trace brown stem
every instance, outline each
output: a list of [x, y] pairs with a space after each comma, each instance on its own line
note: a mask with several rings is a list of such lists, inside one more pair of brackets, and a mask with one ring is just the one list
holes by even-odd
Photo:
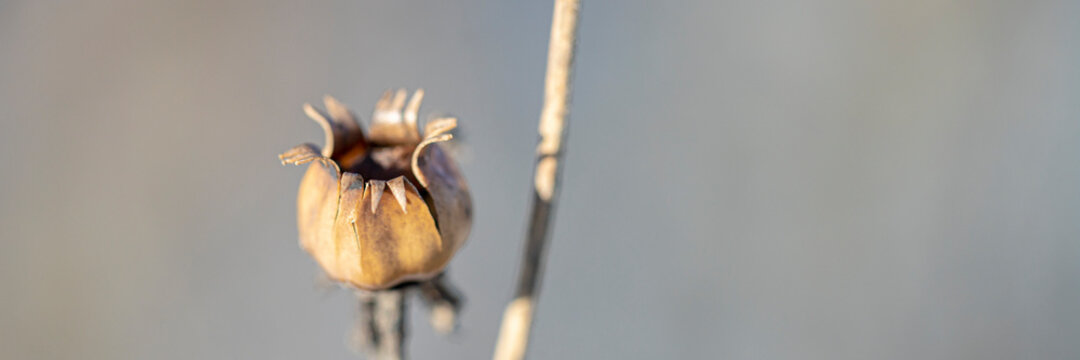
[[352, 347], [358, 353], [363, 353], [369, 357], [373, 357], [379, 340], [379, 334], [375, 326], [374, 316], [376, 300], [374, 292], [359, 290], [355, 292], [358, 303], [358, 309], [352, 335]]
[[417, 287], [421, 298], [429, 309], [429, 319], [433, 327], [439, 332], [445, 334], [452, 332], [456, 328], [458, 315], [462, 301], [460, 296], [456, 290], [445, 280], [445, 275], [441, 274], [430, 280], [419, 283]]
[[553, 214], [561, 170], [561, 161], [567, 130], [571, 85], [570, 78], [572, 70], [577, 27], [580, 9], [580, 0], [555, 0], [549, 47], [544, 102], [539, 125], [540, 140], [538, 145], [531, 214], [526, 237], [525, 252], [515, 297], [505, 311], [494, 355], [494, 360], [514, 360], [523, 359], [526, 352], [544, 258], [544, 253]]
[[454, 330], [462, 301], [460, 295], [449, 283], [445, 274], [439, 274], [436, 278], [415, 283], [410, 283], [389, 289], [376, 291], [356, 290], [355, 292], [359, 305], [356, 321], [351, 340], [354, 350], [372, 359], [387, 360], [400, 360], [404, 358], [404, 343], [406, 332], [407, 297], [415, 290], [429, 309], [433, 326], [439, 332], [448, 333]]
[[377, 359], [384, 360], [403, 360], [403, 348], [405, 333], [405, 291], [400, 289], [380, 291], [375, 294], [375, 304], [374, 321], [376, 330], [378, 334], [377, 351]]

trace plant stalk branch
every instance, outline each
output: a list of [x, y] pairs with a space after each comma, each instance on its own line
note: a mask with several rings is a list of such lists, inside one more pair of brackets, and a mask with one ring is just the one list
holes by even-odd
[[540, 136], [537, 153], [532, 204], [521, 271], [515, 296], [505, 310], [494, 356], [494, 360], [523, 360], [527, 349], [543, 263], [545, 246], [548, 240], [561, 171], [561, 163], [567, 131], [567, 123], [571, 90], [571, 78], [579, 15], [581, 7], [580, 0], [556, 0], [552, 22], [545, 82], [544, 102], [538, 128]]

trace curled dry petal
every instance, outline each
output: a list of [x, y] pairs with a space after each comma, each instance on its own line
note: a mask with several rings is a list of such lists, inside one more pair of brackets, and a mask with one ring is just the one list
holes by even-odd
[[417, 128], [417, 122], [419, 109], [424, 95], [423, 89], [418, 89], [410, 100], [408, 106], [403, 114], [403, 121], [415, 131]]
[[339, 155], [355, 146], [366, 147], [364, 136], [355, 117], [342, 105], [334, 98], [327, 96], [323, 99], [331, 113], [329, 116], [308, 103], [304, 104], [304, 110], [306, 115], [317, 123], [323, 128], [325, 136], [325, 145], [321, 152], [324, 157], [331, 157]]
[[451, 252], [455, 251], [463, 245], [471, 228], [471, 212], [472, 206], [467, 185], [457, 168], [437, 143], [422, 148], [418, 147], [417, 151], [419, 155], [414, 154], [414, 159], [420, 158], [414, 166], [419, 179], [421, 173], [427, 181], [425, 187], [431, 196], [434, 209], [439, 221], [439, 231], [443, 241], [443, 246], [449, 248]]
[[[376, 105], [373, 115], [369, 139], [373, 142], [386, 145], [416, 144], [420, 139], [415, 119], [415, 113], [419, 108], [419, 104], [423, 97], [423, 90], [418, 90], [413, 96], [413, 104], [410, 104], [410, 112], [403, 112], [407, 94], [404, 89], [399, 89], [396, 93], [386, 92]], [[412, 119], [408, 119], [412, 113]]]
[[324, 159], [319, 153], [314, 145], [310, 144], [303, 144], [295, 147], [278, 156], [283, 165], [289, 164], [298, 165], [305, 164], [312, 161]]
[[443, 118], [438, 118], [431, 121], [425, 125], [425, 137], [428, 138], [434, 137], [450, 131], [457, 127], [457, 119], [452, 117], [445, 117]]
[[411, 158], [411, 167], [419, 183], [423, 186], [428, 188], [429, 184], [424, 169], [419, 166], [420, 157], [427, 154], [426, 150], [430, 146], [436, 145], [434, 143], [448, 141], [453, 138], [451, 134], [444, 134], [439, 136], [427, 138], [418, 145], [417, 146], [414, 151]]
[[301, 183], [298, 195], [298, 224], [301, 246], [313, 256], [330, 278], [362, 289], [373, 290], [388, 288], [406, 281], [428, 279], [440, 273], [467, 237], [471, 224], [471, 202], [466, 184], [456, 166], [436, 143], [452, 139], [448, 132], [456, 126], [456, 118], [433, 119], [425, 128], [425, 137], [421, 140], [416, 121], [423, 94], [419, 89], [407, 103], [405, 90], [388, 92], [377, 102], [369, 137], [365, 137], [356, 116], [337, 100], [328, 96], [324, 98], [327, 114], [306, 103], [303, 110], [326, 131], [326, 143], [320, 152], [312, 143], [298, 146], [278, 156], [283, 164], [310, 165]]

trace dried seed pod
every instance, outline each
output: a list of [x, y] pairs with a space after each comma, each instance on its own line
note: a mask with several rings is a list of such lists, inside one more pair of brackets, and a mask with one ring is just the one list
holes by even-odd
[[417, 115], [423, 95], [423, 90], [416, 91], [406, 107], [406, 92], [399, 89], [396, 93], [386, 92], [376, 105], [368, 136], [363, 133], [356, 116], [331, 96], [325, 97], [326, 113], [308, 104], [304, 106], [305, 113], [325, 130], [325, 146], [320, 150], [311, 144], [302, 144], [278, 156], [284, 164], [311, 164], [301, 182], [298, 197], [298, 224], [301, 246], [314, 257], [331, 279], [365, 290], [385, 289], [406, 281], [429, 279], [442, 271], [456, 251], [463, 245], [471, 226], [471, 201], [466, 183], [450, 157], [437, 144], [452, 138], [447, 132], [457, 126], [454, 118], [441, 118], [430, 121], [420, 134], [417, 124]]

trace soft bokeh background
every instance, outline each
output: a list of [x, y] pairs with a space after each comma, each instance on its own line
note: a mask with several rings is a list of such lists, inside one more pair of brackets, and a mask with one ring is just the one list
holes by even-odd
[[[588, 1], [582, 22], [565, 181], [530, 355], [535, 359], [912, 359], [1080, 359], [1080, 125], [1080, 1], [995, 1], [727, 0], [692, 2]], [[354, 313], [349, 293], [317, 289], [315, 263], [297, 247], [294, 206], [301, 168], [280, 166], [275, 155], [298, 143], [322, 141], [321, 131], [299, 109], [329, 92], [366, 116], [384, 88], [426, 88], [425, 113], [443, 111], [461, 116], [464, 168], [474, 191], [476, 218], [471, 241], [452, 264], [451, 276], [469, 298], [461, 332], [447, 340], [436, 336], [413, 306], [410, 353], [414, 359], [482, 359], [490, 356], [503, 306], [511, 295], [522, 241], [551, 10], [546, 1], [319, 2], [114, 0], [94, 1], [0, 1], [0, 359], [350, 359], [343, 341]]]

